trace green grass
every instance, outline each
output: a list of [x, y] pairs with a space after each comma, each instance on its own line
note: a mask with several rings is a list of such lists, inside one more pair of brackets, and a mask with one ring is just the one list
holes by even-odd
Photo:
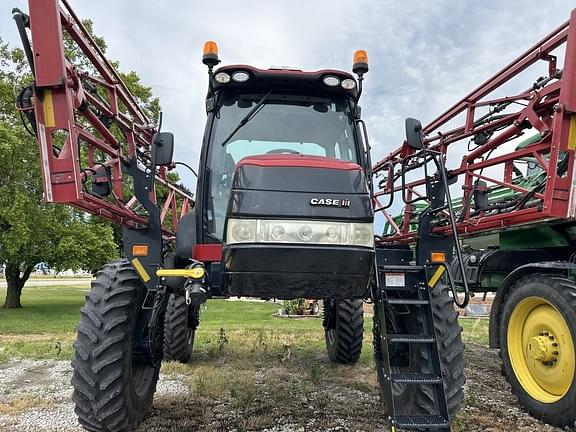
[[[29, 287], [24, 288], [21, 301], [24, 307], [22, 309], [8, 310], [0, 308], [0, 335], [32, 334], [47, 333], [55, 334], [72, 332], [80, 316], [79, 311], [84, 302], [84, 298], [87, 293], [87, 285], [57, 286]], [[5, 297], [6, 289], [0, 287], [0, 300], [2, 304]]]
[[465, 340], [475, 342], [487, 346], [489, 342], [488, 340], [489, 324], [489, 320], [485, 318], [484, 319], [478, 318], [466, 318], [464, 319], [460, 319], [460, 324], [464, 330], [464, 336]]
[[[280, 360], [288, 356], [297, 356], [304, 360], [324, 351], [323, 331], [320, 319], [286, 319], [272, 316], [281, 305], [269, 303], [217, 300], [210, 300], [203, 309], [195, 346], [196, 354], [208, 359], [217, 357], [225, 352], [231, 355], [242, 353], [243, 357], [253, 358], [252, 354], [265, 352]], [[0, 361], [13, 357], [38, 358], [71, 358], [75, 330], [79, 317], [79, 310], [83, 303], [87, 290], [84, 285], [67, 286], [28, 287], [23, 290], [22, 303], [24, 307], [18, 310], [0, 309]], [[487, 344], [488, 320], [461, 319], [465, 340]], [[370, 365], [372, 353], [370, 345], [372, 320], [368, 317], [365, 321], [366, 344], [359, 362]], [[0, 300], [5, 297], [5, 289], [0, 289]]]

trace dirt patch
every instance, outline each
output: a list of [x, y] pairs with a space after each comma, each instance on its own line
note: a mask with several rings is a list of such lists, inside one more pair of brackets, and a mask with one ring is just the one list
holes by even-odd
[[[236, 357], [231, 353], [224, 352], [214, 357], [197, 357], [196, 362], [186, 366], [170, 364], [163, 368], [152, 412], [139, 430], [148, 432], [191, 431], [256, 431], [279, 432], [338, 431], [386, 431], [386, 425], [378, 395], [374, 370], [368, 363], [350, 367], [330, 365], [325, 354], [320, 352], [307, 356], [294, 355], [284, 359], [261, 352], [252, 363]], [[68, 361], [38, 360], [9, 361], [0, 367], [0, 431], [70, 432], [79, 431], [70, 398], [70, 381], [71, 371]], [[561, 430], [543, 424], [522, 412], [500, 372], [498, 352], [470, 342], [467, 348], [467, 380], [464, 406], [454, 425], [454, 431], [537, 431], [552, 432]]]
[[[10, 335], [0, 335], [0, 342], [34, 342], [53, 341], [57, 339], [53, 333], [44, 333], [46, 334], [38, 333], [40, 334]], [[60, 339], [68, 339], [72, 340], [73, 335], [64, 334]]]

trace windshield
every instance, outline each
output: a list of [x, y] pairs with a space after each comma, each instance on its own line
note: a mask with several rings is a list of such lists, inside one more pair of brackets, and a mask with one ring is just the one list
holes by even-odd
[[255, 155], [287, 153], [320, 156], [358, 163], [358, 154], [353, 135], [353, 121], [346, 100], [333, 100], [324, 98], [302, 97], [271, 94], [257, 112], [226, 141], [242, 120], [263, 96], [263, 94], [235, 96], [224, 101], [215, 117], [210, 140], [208, 155], [208, 189], [205, 206], [205, 219], [208, 229], [213, 236], [221, 241], [232, 176], [237, 163], [245, 157]]

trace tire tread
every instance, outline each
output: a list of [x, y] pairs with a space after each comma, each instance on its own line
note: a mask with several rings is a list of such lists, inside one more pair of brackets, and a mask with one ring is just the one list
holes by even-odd
[[170, 294], [165, 314], [164, 329], [164, 360], [171, 361], [176, 361], [182, 363], [187, 363], [190, 361], [194, 340], [194, 333], [190, 342], [188, 340], [188, 326], [191, 325], [195, 328], [198, 322], [190, 323], [188, 322], [190, 318], [188, 308], [197, 308], [191, 312], [197, 315], [199, 311], [199, 306], [188, 306], [184, 296], [180, 295]]
[[123, 259], [105, 265], [98, 273], [81, 311], [81, 320], [77, 328], [77, 339], [75, 343], [75, 356], [72, 362], [73, 370], [72, 383], [74, 388], [73, 395], [75, 410], [80, 424], [87, 430], [102, 432], [118, 432], [130, 430], [139, 424], [150, 408], [158, 377], [158, 367], [154, 372], [152, 381], [143, 397], [143, 403], [136, 406], [130, 394], [131, 376], [125, 372], [127, 359], [131, 351], [125, 344], [132, 340], [129, 333], [135, 324], [137, 310], [139, 306], [137, 288], [142, 285], [130, 264]]
[[[336, 313], [336, 326], [333, 330], [335, 334], [335, 346], [330, 346], [328, 336], [326, 334], [326, 342], [329, 356], [331, 361], [341, 364], [352, 364], [357, 362], [360, 356], [362, 348], [364, 326], [363, 303], [362, 299], [344, 299], [338, 301], [332, 312], [328, 312], [326, 308], [323, 313]], [[325, 316], [325, 323], [329, 321]], [[326, 332], [330, 331], [326, 328]]]

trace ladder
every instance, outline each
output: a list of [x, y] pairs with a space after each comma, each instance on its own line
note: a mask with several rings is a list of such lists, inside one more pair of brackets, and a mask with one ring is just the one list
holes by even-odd
[[[455, 251], [458, 264], [462, 270], [462, 259], [455, 218], [450, 195], [448, 176], [441, 155], [422, 146], [420, 150], [404, 158], [401, 165], [402, 184], [406, 184], [405, 175], [413, 167], [423, 166], [426, 191], [425, 195], [412, 199], [402, 191], [402, 200], [408, 205], [420, 200], [426, 200], [429, 206], [419, 214], [415, 254], [408, 246], [391, 243], [376, 245], [376, 279], [372, 294], [374, 305], [374, 345], [377, 371], [383, 400], [386, 406], [390, 430], [431, 430], [450, 431], [450, 421], [435, 327], [431, 292], [446, 272], [449, 278], [455, 304], [465, 308], [469, 298], [468, 286], [464, 280], [464, 300], [460, 303], [446, 259]], [[434, 233], [432, 223], [436, 214], [447, 211], [451, 233]], [[437, 173], [429, 177], [427, 165], [430, 161], [437, 169]], [[417, 396], [426, 393], [426, 408], [418, 404]], [[414, 123], [410, 118], [407, 122], [407, 138], [409, 127]], [[439, 260], [433, 259], [436, 254], [441, 255]], [[431, 399], [434, 406], [430, 406]]]
[[[448, 410], [444, 388], [440, 360], [436, 340], [429, 285], [428, 267], [410, 264], [412, 257], [412, 251], [408, 249], [395, 249], [377, 248], [378, 280], [375, 307], [375, 349], [378, 353], [376, 357], [376, 365], [391, 432], [414, 429], [450, 431]], [[398, 403], [395, 389], [399, 386], [425, 386], [431, 389], [436, 409], [434, 413], [416, 415], [405, 412]], [[392, 366], [394, 358], [398, 359], [398, 352], [410, 353], [412, 348], [424, 350], [427, 364], [417, 365], [418, 370], [411, 368]], [[410, 314], [418, 324], [419, 328], [407, 329], [398, 329], [387, 316], [391, 308], [403, 309], [405, 313]]]

